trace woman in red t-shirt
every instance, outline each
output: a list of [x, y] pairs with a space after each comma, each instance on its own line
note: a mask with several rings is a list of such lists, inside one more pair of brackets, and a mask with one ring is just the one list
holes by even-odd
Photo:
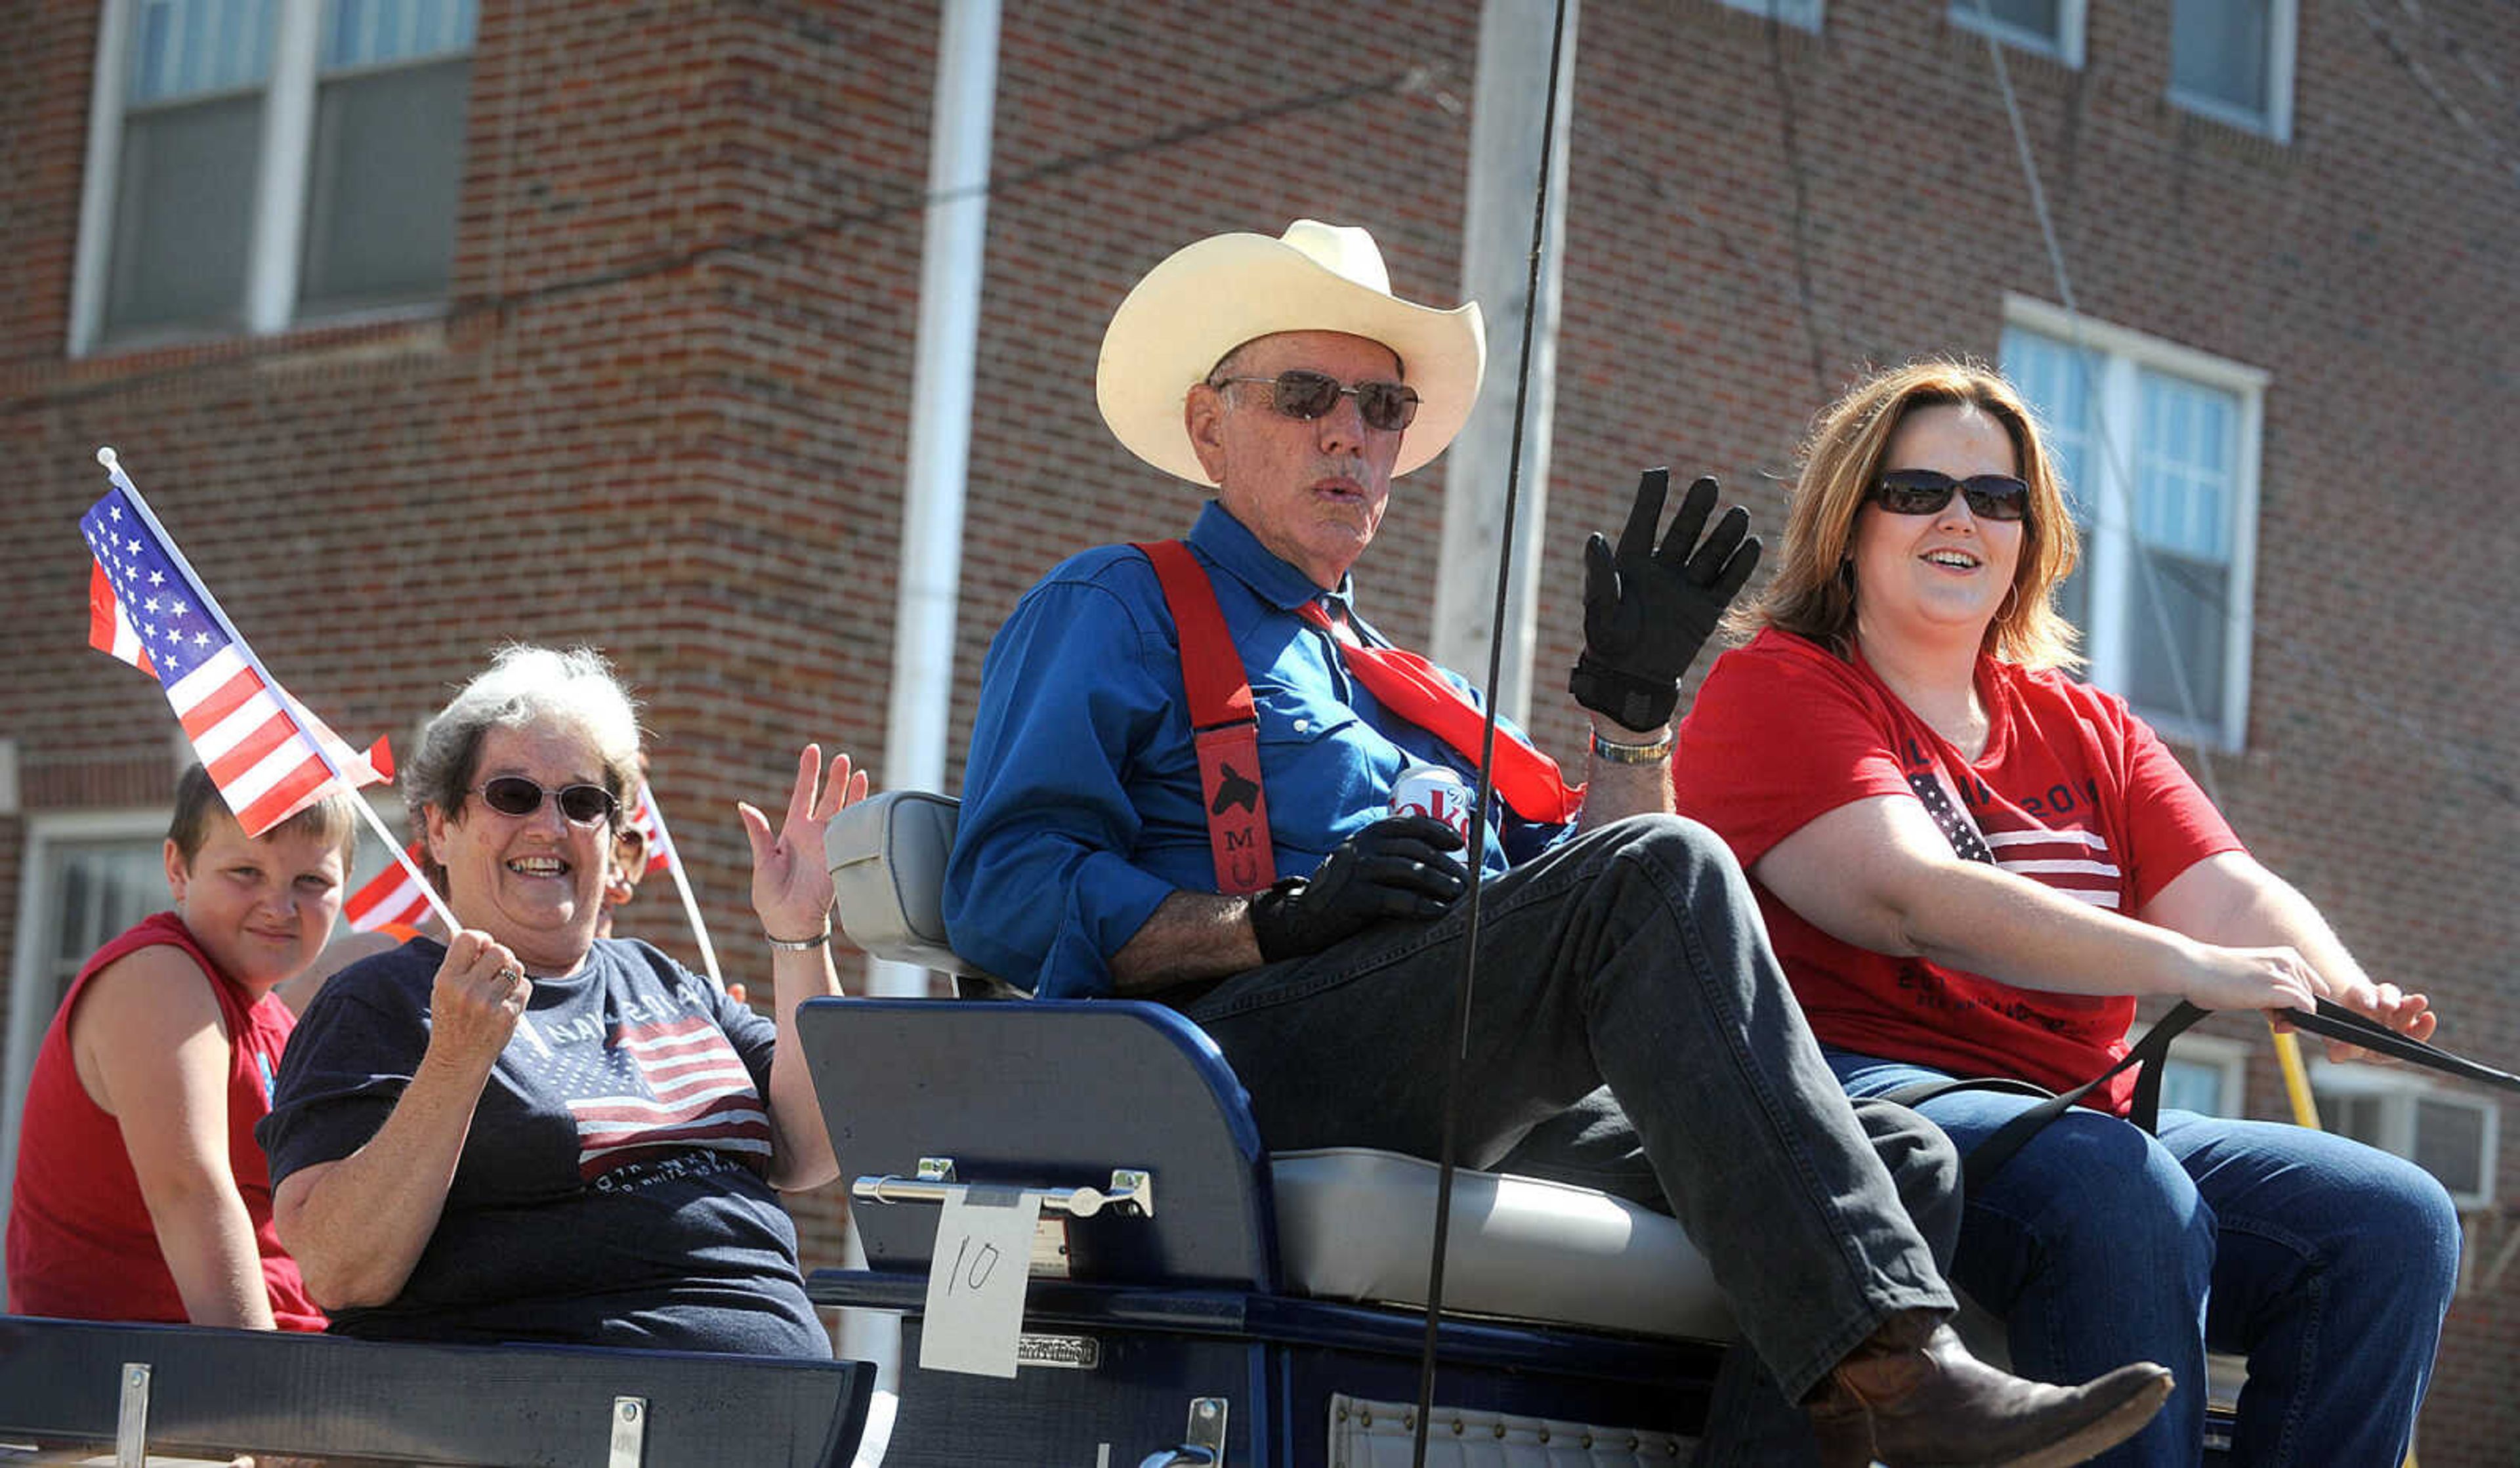
[[[2061, 1090], [2092, 1079], [2123, 1053], [2138, 997], [2182, 997], [2209, 1009], [2307, 1007], [2323, 995], [2421, 1039], [2435, 1024], [2424, 999], [2370, 980], [2307, 899], [2253, 860], [2152, 731], [2119, 699], [2069, 679], [2075, 634], [2049, 602], [2077, 556], [2077, 534], [2030, 411], [2001, 377], [1972, 366], [1933, 360], [1874, 375], [1822, 414], [1806, 446], [1777, 578], [1744, 615], [1752, 640], [1716, 662], [1679, 732], [1678, 809], [1720, 831], [1752, 876], [1779, 956], [1832, 1066], [1852, 1093], [1877, 1095], [1935, 1078], [2007, 1076]], [[2406, 1453], [2454, 1280], [2459, 1230], [2447, 1194], [2427, 1173], [2360, 1143], [2287, 1126], [2163, 1111], [2155, 1137], [2122, 1120], [2134, 1083], [2128, 1073], [2042, 1131], [1969, 1198], [1954, 1278], [2007, 1320], [2015, 1370], [2072, 1381], [2130, 1357], [2170, 1363], [2180, 1391], [2147, 1431], [2101, 1462], [2192, 1465], [2200, 1452], [2207, 1347], [2251, 1355], [2232, 1461], [2396, 1464]], [[1918, 1103], [1966, 1151], [2034, 1099], [1969, 1090]]]
[[356, 825], [348, 795], [331, 794], [256, 838], [248, 838], [205, 773], [196, 765], [180, 778], [163, 860], [175, 911], [153, 915], [102, 947], [74, 979], [41, 1045], [27, 1085], [6, 1240], [9, 1308], [14, 1313], [316, 1331], [327, 1323], [274, 1231], [268, 1171], [252, 1128], [270, 1110], [271, 1089], [294, 1017], [272, 990], [313, 962], [337, 916]]

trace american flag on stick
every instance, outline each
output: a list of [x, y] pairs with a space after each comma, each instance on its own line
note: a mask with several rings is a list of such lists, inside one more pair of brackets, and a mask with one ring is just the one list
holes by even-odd
[[[343, 918], [354, 931], [373, 931], [392, 926], [417, 927], [430, 912], [428, 895], [406, 865], [398, 862], [386, 867], [345, 899], [341, 912]], [[422, 843], [415, 841], [404, 849], [411, 866], [416, 866], [425, 859]]]
[[391, 778], [390, 753], [382, 739], [364, 756], [352, 750], [274, 681], [225, 616], [107, 449], [99, 452], [113, 486], [83, 515], [80, 526], [93, 559], [90, 593], [90, 645], [157, 678], [192, 745], [247, 834], [255, 838], [319, 799], [336, 780], [348, 790]]
[[630, 824], [642, 834], [648, 854], [644, 868], [646, 874], [674, 867], [678, 860], [648, 783], [642, 779], [635, 794], [628, 817]]

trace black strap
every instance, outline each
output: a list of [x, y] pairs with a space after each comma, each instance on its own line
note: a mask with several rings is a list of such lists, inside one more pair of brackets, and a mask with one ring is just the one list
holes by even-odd
[[[1882, 1098], [1912, 1107], [1952, 1092], [1977, 1090], [2043, 1096], [2043, 1102], [2016, 1115], [1971, 1149], [1962, 1160], [1965, 1186], [1978, 1190], [2040, 1130], [2103, 1083], [2132, 1066], [2141, 1066], [2129, 1119], [2148, 1133], [2156, 1131], [2162, 1060], [2172, 1041], [2208, 1012], [2182, 1001], [2107, 1072], [2069, 1091], [2055, 1095], [2030, 1083], [2009, 1078], [1955, 1079], [1916, 1083], [1888, 1091]], [[2520, 1078], [2398, 1033], [2326, 999], [2318, 1000], [2316, 1012], [2287, 1007], [2279, 1013], [2301, 1030], [2361, 1046], [2420, 1067], [2520, 1092]]]
[[2395, 1032], [2374, 1021], [2324, 999], [2318, 1000], [2316, 1013], [2293, 1008], [2280, 1011], [2283, 1017], [2302, 1030], [2362, 1046], [2418, 1066], [2507, 1090], [2520, 1090], [2520, 1076], [2501, 1071]]
[[2129, 1119], [2149, 1134], [2157, 1129], [2161, 1064], [2172, 1042], [2208, 1013], [2183, 1000], [2110, 1068], [2087, 1083], [2059, 1094], [2015, 1078], [1950, 1079], [1915, 1083], [1889, 1091], [1881, 1098], [1912, 1107], [1939, 1096], [1960, 1091], [1979, 1090], [2045, 1097], [2040, 1104], [2018, 1113], [1969, 1150], [1963, 1158], [1964, 1186], [1971, 1192], [1980, 1190], [2010, 1158], [2040, 1131], [2095, 1089], [2131, 1067], [2140, 1067]]
[[[2094, 1089], [2133, 1065], [2140, 1067], [2128, 1118], [2148, 1134], [2156, 1131], [2162, 1063], [2172, 1041], [2209, 1012], [2182, 1000], [2112, 1067], [2091, 1081], [2060, 1095], [2016, 1078], [1947, 1079], [1910, 1084], [1887, 1092], [1881, 1098], [1912, 1107], [1956, 1091], [1980, 1090], [2044, 1097], [2041, 1103], [2016, 1115], [1972, 1148], [1963, 1159], [1964, 1185], [1979, 1190], [2032, 1136]], [[2520, 1078], [2408, 1038], [2322, 998], [2317, 1001], [2315, 1013], [2287, 1007], [2279, 1013], [2297, 1028], [2454, 1076], [2520, 1092]], [[1917, 791], [1961, 859], [1994, 864], [1993, 855], [1973, 825], [1941, 795], [1938, 781], [1918, 780]]]

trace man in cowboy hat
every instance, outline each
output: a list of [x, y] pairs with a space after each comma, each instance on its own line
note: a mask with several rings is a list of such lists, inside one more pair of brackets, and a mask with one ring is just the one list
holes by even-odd
[[[1102, 342], [1097, 392], [1107, 424], [1147, 464], [1216, 493], [1182, 545], [1098, 548], [1065, 561], [1026, 593], [988, 653], [944, 911], [957, 951], [1042, 997], [1153, 997], [1201, 1023], [1233, 1062], [1273, 1149], [1366, 1144], [1432, 1156], [1440, 1146], [1450, 999], [1464, 946], [1462, 838], [1425, 814], [1385, 815], [1401, 772], [1425, 763], [1474, 770], [1475, 696], [1462, 680], [1392, 648], [1352, 613], [1349, 572], [1382, 521], [1393, 478], [1434, 459], [1466, 420], [1484, 369], [1478, 307], [1438, 310], [1396, 299], [1369, 234], [1300, 219], [1280, 238], [1233, 233], [1194, 243], [1157, 265], [1118, 307]], [[1463, 1159], [1475, 1166], [1586, 1163], [1644, 1170], [1634, 1190], [1677, 1215], [1726, 1286], [1750, 1346], [1786, 1398], [1807, 1402], [1827, 1462], [2073, 1462], [2137, 1431], [2168, 1393], [2167, 1372], [2145, 1363], [2072, 1389], [2031, 1384], [1974, 1361], [1943, 1323], [1954, 1301], [1910, 1209], [1950, 1229], [1957, 1170], [1949, 1146], [1910, 1112], [1851, 1104], [1829, 1074], [1776, 964], [1744, 879], [1718, 838], [1670, 812], [1669, 724], [1679, 678], [1756, 559], [1737, 508], [1698, 546], [1715, 489], [1702, 483], [1656, 553], [1662, 485], [1651, 479], [1618, 552], [1588, 547], [1588, 646], [1573, 683], [1595, 725], [1586, 786], [1570, 791], [1546, 758], [1502, 728], [1486, 840], [1479, 979], [1460, 1119]]]

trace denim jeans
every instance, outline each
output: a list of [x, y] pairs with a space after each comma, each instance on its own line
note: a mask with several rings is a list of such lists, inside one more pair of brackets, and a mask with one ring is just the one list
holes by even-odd
[[[2079, 1106], [2043, 1130], [1966, 1202], [1953, 1280], [2006, 1322], [2014, 1371], [2044, 1381], [2078, 1381], [2132, 1359], [2152, 1359], [2174, 1370], [2178, 1391], [2143, 1434], [2094, 1462], [2112, 1465], [2182, 1465], [2199, 1462], [2208, 1349], [2249, 1357], [2230, 1461], [2236, 1464], [2395, 1465], [2404, 1460], [2455, 1281], [2460, 1229], [2441, 1183], [2410, 1163], [2352, 1140], [2287, 1125], [2161, 1111], [2155, 1137], [2121, 1120]], [[2034, 1099], [1974, 1090], [1928, 1100], [1918, 1108], [1965, 1150]], [[1853, 1094], [1878, 1094], [1941, 1073], [1829, 1048], [1828, 1062]]]
[[[1776, 962], [1744, 877], [1721, 842], [1702, 827], [1673, 817], [1636, 817], [1571, 840], [1485, 885], [1460, 1108], [1460, 1161], [1476, 1169], [1496, 1166], [1542, 1126], [1606, 1086], [1636, 1138], [1595, 1150], [1640, 1149], [1660, 1191], [1725, 1288], [1747, 1340], [1787, 1397], [1797, 1399], [1895, 1311], [1949, 1311], [1954, 1300], [1866, 1127], [1828, 1071]], [[1363, 1144], [1433, 1158], [1441, 1149], [1446, 1066], [1459, 1031], [1454, 995], [1465, 946], [1466, 905], [1431, 922], [1385, 922], [1322, 954], [1238, 973], [1183, 1006], [1218, 1043], [1247, 1089], [1261, 1135], [1275, 1149]], [[1897, 1154], [1951, 1186], [1950, 1152], [1910, 1138]]]

